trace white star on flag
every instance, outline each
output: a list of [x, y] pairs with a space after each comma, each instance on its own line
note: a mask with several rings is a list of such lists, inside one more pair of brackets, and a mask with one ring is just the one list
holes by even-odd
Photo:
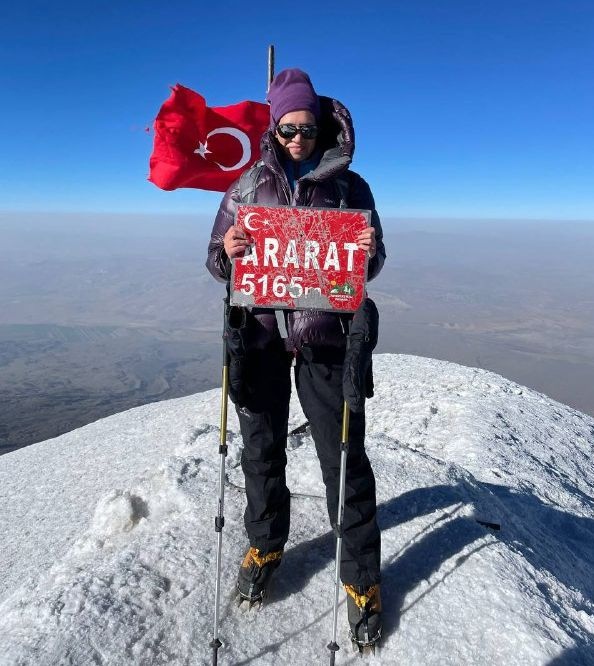
[[194, 150], [194, 153], [199, 154], [204, 160], [205, 158], [205, 154], [213, 152], [207, 149], [207, 144], [205, 143], [200, 142], [198, 148]]

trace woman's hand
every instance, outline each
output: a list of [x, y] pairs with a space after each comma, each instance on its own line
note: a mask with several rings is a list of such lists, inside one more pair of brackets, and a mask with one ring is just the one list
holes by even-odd
[[242, 229], [234, 225], [228, 229], [224, 236], [224, 249], [230, 260], [244, 253], [246, 247], [250, 245], [250, 242], [245, 233]]
[[357, 238], [357, 244], [358, 248], [367, 251], [370, 258], [375, 257], [376, 251], [375, 228], [370, 226], [366, 228], [361, 232]]

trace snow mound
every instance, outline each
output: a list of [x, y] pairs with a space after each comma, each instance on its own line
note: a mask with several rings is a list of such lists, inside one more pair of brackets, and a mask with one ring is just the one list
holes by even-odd
[[[370, 664], [594, 664], [594, 419], [489, 372], [411, 356], [380, 355], [375, 359], [376, 395], [368, 404], [368, 451], [376, 473], [382, 542], [382, 596], [386, 631], [382, 648]], [[0, 459], [1, 518], [7, 556], [0, 565], [5, 592], [0, 592], [0, 664], [209, 664], [212, 632], [216, 537], [214, 531], [218, 477], [218, 390], [135, 409]], [[331, 637], [334, 542], [327, 520], [323, 486], [309, 430], [289, 437], [287, 477], [293, 496], [290, 540], [267, 605], [258, 614], [244, 615], [234, 605], [235, 575], [244, 550], [241, 444], [236, 417], [229, 420], [222, 590], [220, 664], [326, 663], [330, 657], [326, 645]], [[358, 663], [347, 644], [345, 599], [341, 597], [338, 663]], [[291, 405], [291, 428], [305, 421], [296, 401]]]

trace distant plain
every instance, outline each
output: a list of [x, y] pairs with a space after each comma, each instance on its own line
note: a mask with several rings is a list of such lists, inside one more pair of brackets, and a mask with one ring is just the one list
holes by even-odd
[[[181, 396], [220, 385], [220, 335], [224, 286], [215, 282], [203, 267], [211, 221], [205, 217], [2, 213], [0, 217], [0, 452], [6, 452], [62, 433], [102, 417], [144, 403]], [[416, 354], [489, 369], [594, 416], [594, 222], [515, 221], [397, 220], [384, 220], [388, 259], [381, 275], [368, 286], [381, 311], [381, 333], [377, 351]]]

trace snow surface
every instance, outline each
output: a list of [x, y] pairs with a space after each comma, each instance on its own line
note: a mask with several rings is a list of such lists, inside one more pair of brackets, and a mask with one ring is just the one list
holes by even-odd
[[[376, 656], [360, 660], [348, 645], [345, 596], [341, 593], [338, 664], [360, 663], [422, 665], [442, 664], [594, 664], [594, 419], [494, 374], [439, 361], [404, 355], [379, 355], [375, 357], [376, 396], [368, 402], [368, 450], [376, 475], [382, 542], [384, 641]], [[133, 409], [0, 458], [0, 665], [209, 664], [211, 657], [216, 540], [214, 528], [218, 482], [219, 391], [214, 391]], [[230, 409], [223, 551], [220, 664], [328, 664], [333, 600], [334, 546], [328, 523], [319, 468], [309, 433], [289, 437], [288, 480], [293, 496], [290, 540], [267, 604], [259, 612], [243, 613], [233, 605], [236, 572], [247, 544], [242, 519], [245, 499], [240, 461], [241, 440], [235, 413]], [[291, 405], [290, 428], [305, 422], [296, 399]], [[501, 524], [500, 532], [483, 526], [476, 519]]]

